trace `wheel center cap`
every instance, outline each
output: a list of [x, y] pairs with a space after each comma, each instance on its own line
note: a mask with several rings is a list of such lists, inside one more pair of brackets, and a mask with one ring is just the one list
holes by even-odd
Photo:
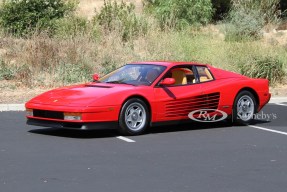
[[138, 119], [138, 114], [137, 113], [133, 113], [132, 116], [132, 120], [134, 120], [134, 121]]
[[247, 110], [247, 106], [245, 105], [243, 105], [243, 111], [246, 111]]

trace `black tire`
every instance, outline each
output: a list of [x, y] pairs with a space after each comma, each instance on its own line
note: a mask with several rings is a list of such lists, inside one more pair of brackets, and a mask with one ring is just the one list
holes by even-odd
[[250, 124], [253, 120], [254, 116], [255, 113], [256, 115], [257, 105], [256, 100], [253, 94], [250, 92], [246, 90], [242, 90], [244, 91], [239, 92], [234, 101], [233, 108], [232, 120], [234, 124], [241, 125], [246, 125]]
[[149, 124], [150, 120], [150, 113], [146, 103], [142, 100], [138, 98], [132, 98], [127, 101], [126, 101], [122, 107], [120, 114], [119, 121], [119, 132], [123, 135], [137, 135], [141, 134], [145, 131]]

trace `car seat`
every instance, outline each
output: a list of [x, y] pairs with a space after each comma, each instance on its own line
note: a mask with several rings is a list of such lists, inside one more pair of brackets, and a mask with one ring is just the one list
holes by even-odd
[[180, 70], [173, 70], [172, 73], [172, 78], [176, 79], [175, 80], [175, 85], [183, 85], [187, 84], [187, 79], [184, 71]]

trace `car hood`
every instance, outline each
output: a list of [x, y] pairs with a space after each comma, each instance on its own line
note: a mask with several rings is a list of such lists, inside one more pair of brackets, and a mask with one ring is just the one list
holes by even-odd
[[96, 102], [99, 98], [104, 97], [115, 94], [118, 92], [120, 92], [133, 89], [135, 87], [131, 85], [114, 84], [96, 83], [87, 83], [87, 84], [65, 87], [52, 90], [44, 93], [34, 98], [29, 101], [31, 103], [47, 105], [60, 106], [88, 106]]

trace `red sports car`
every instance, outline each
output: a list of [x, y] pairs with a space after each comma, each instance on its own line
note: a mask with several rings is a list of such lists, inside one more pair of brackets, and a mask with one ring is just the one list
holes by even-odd
[[31, 125], [84, 130], [108, 128], [117, 128], [122, 134], [129, 135], [135, 135], [143, 133], [148, 126], [162, 125], [168, 123], [178, 123], [186, 120], [215, 121], [226, 119], [233, 122], [247, 124], [253, 119], [255, 113], [259, 112], [268, 102], [271, 96], [269, 92], [269, 84], [267, 79], [254, 79], [238, 74], [213, 67], [210, 65], [201, 64], [193, 62], [137, 62], [135, 63], [127, 64], [99, 79], [98, 75], [94, 75], [94, 81], [89, 83], [55, 89], [42, 94], [32, 99], [26, 103], [27, 119], [27, 124]]

